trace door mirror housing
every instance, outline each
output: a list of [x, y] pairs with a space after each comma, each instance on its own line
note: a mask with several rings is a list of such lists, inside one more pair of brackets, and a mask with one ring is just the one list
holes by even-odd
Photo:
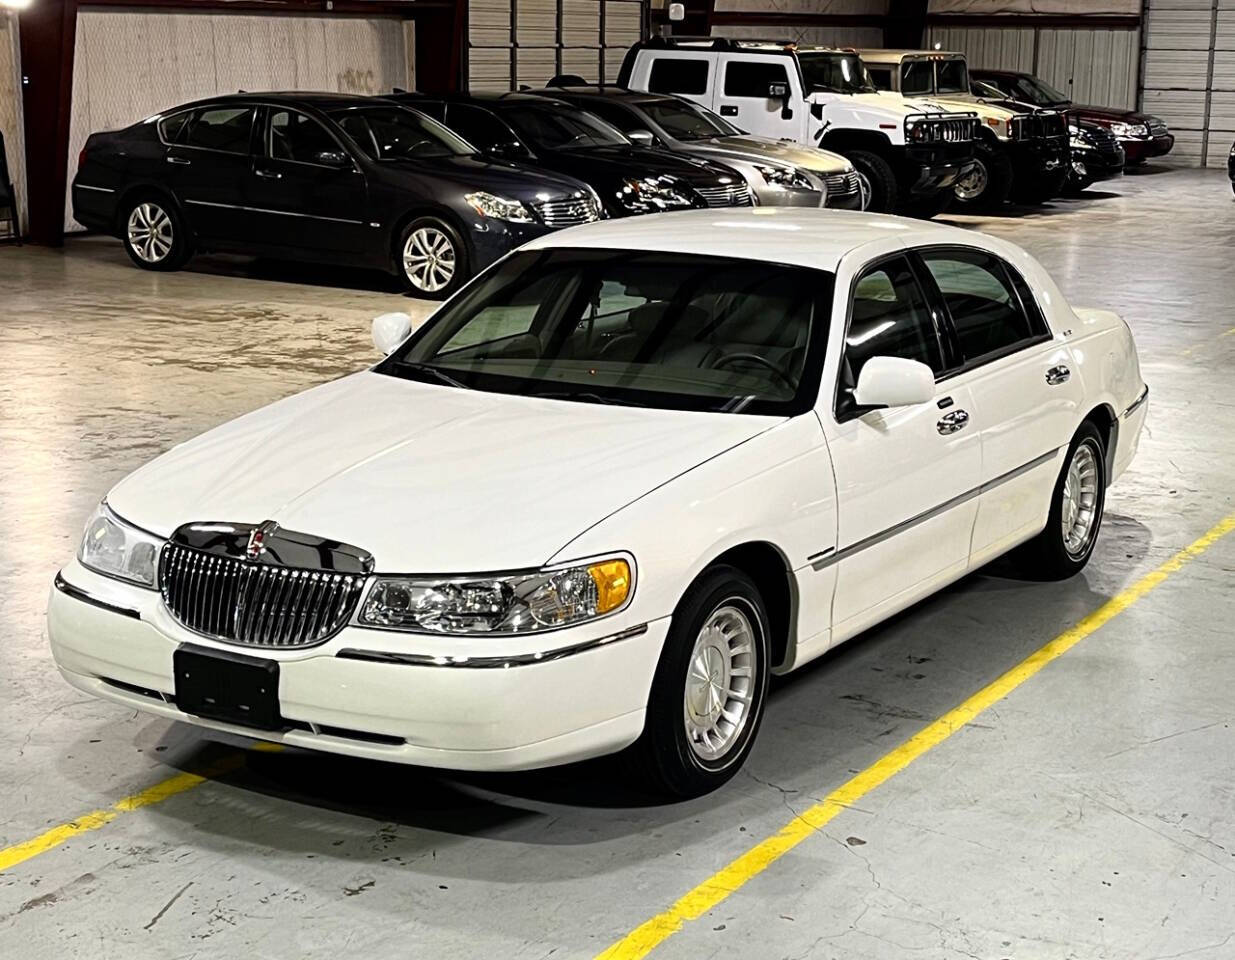
[[868, 359], [862, 367], [853, 396], [855, 403], [861, 408], [887, 408], [909, 406], [927, 403], [934, 399], [936, 392], [934, 374], [929, 366], [919, 361], [889, 356], [876, 356]]
[[405, 341], [412, 331], [412, 323], [411, 318], [408, 314], [400, 312], [392, 312], [377, 316], [373, 319], [371, 333], [373, 342], [376, 347], [384, 356], [388, 356], [401, 344]]
[[313, 158], [314, 162], [320, 165], [337, 169], [346, 169], [352, 167], [352, 162], [350, 157], [344, 152], [340, 150], [324, 150], [315, 154]]
[[790, 106], [790, 102], [791, 98], [789, 84], [780, 82], [769, 84], [768, 93], [769, 99], [781, 100], [781, 118], [785, 120], [793, 119], [793, 112]]
[[655, 137], [649, 130], [643, 129], [635, 129], [626, 132], [627, 137], [635, 144], [639, 146], [649, 147], [654, 145], [655, 141]]
[[528, 150], [520, 143], [516, 141], [509, 141], [494, 144], [486, 149], [486, 152], [492, 156], [507, 160], [520, 160], [527, 159], [530, 155]]

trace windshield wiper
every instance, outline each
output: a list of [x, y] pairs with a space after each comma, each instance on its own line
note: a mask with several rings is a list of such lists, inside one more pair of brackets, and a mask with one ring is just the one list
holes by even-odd
[[434, 366], [413, 361], [397, 360], [396, 366], [410, 368], [417, 371], [427, 373], [442, 383], [460, 389], [470, 389], [467, 385]]
[[537, 391], [528, 395], [539, 398], [558, 399], [572, 399], [611, 405], [646, 407], [650, 405], [635, 401], [621, 400], [592, 392], [582, 391]]

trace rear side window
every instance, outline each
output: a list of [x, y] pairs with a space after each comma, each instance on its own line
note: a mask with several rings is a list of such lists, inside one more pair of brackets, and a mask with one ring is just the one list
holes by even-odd
[[245, 155], [250, 152], [250, 140], [255, 110], [251, 107], [207, 108], [197, 112], [187, 130], [181, 137], [180, 141], [183, 145]]
[[881, 90], [892, 90], [892, 72], [891, 68], [885, 67], [868, 67], [868, 72], [874, 85]]
[[624, 133], [645, 128], [646, 124], [635, 114], [622, 105], [597, 99], [590, 99], [577, 103], [577, 105], [601, 118]]
[[192, 114], [186, 111], [161, 119], [158, 123], [158, 129], [161, 137], [165, 143], [172, 144], [176, 143], [185, 129]]
[[725, 96], [754, 98], [766, 100], [771, 98], [769, 89], [772, 84], [788, 84], [788, 76], [785, 66], [779, 63], [734, 60], [728, 63], [725, 70], [724, 91]]
[[488, 150], [513, 143], [517, 140], [513, 133], [501, 120], [484, 110], [464, 104], [450, 103], [447, 110], [446, 125], [474, 146], [482, 150]]
[[866, 361], [875, 356], [891, 356], [925, 362], [938, 376], [945, 367], [938, 335], [923, 292], [907, 259], [897, 257], [869, 268], [855, 284], [842, 370], [842, 382], [852, 390]]
[[1021, 298], [1012, 284], [1009, 272], [1002, 260], [979, 250], [924, 251], [922, 259], [942, 294], [952, 319], [964, 362], [1008, 351], [1033, 339], [1038, 332], [1021, 306]]
[[709, 61], [705, 59], [660, 57], [653, 60], [648, 83], [648, 90], [656, 93], [703, 94], [707, 91], [709, 67]]

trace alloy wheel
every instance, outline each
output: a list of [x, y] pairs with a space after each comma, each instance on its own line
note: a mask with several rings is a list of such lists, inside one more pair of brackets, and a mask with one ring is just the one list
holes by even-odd
[[711, 763], [722, 760], [739, 741], [751, 715], [759, 666], [755, 650], [756, 636], [751, 616], [738, 599], [730, 599], [717, 606], [705, 620], [697, 635], [689, 661], [683, 701], [683, 715], [687, 740], [691, 749], [700, 760]]
[[990, 179], [989, 172], [982, 160], [976, 158], [967, 172], [956, 182], [955, 191], [957, 198], [963, 201], [972, 201], [981, 197], [988, 187]]
[[1067, 553], [1074, 558], [1083, 557], [1090, 545], [1097, 527], [1097, 510], [1100, 476], [1096, 454], [1090, 443], [1082, 442], [1074, 452], [1067, 469], [1062, 494], [1061, 517], [1062, 536]]
[[409, 280], [416, 289], [429, 293], [439, 292], [450, 284], [456, 271], [456, 250], [449, 236], [439, 229], [431, 226], [426, 226], [413, 231], [406, 241], [402, 255], [404, 270]]
[[146, 263], [157, 264], [166, 259], [173, 249], [174, 239], [173, 222], [167, 212], [157, 204], [152, 202], [143, 202], [134, 207], [128, 220], [127, 229], [127, 236], [130, 246], [139, 258]]

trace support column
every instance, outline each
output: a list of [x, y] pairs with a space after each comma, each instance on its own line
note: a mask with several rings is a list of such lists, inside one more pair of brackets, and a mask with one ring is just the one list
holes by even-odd
[[78, 0], [37, 0], [19, 14], [29, 231], [31, 241], [59, 246], [63, 241], [68, 161], [67, 155], [71, 104], [74, 48]]

